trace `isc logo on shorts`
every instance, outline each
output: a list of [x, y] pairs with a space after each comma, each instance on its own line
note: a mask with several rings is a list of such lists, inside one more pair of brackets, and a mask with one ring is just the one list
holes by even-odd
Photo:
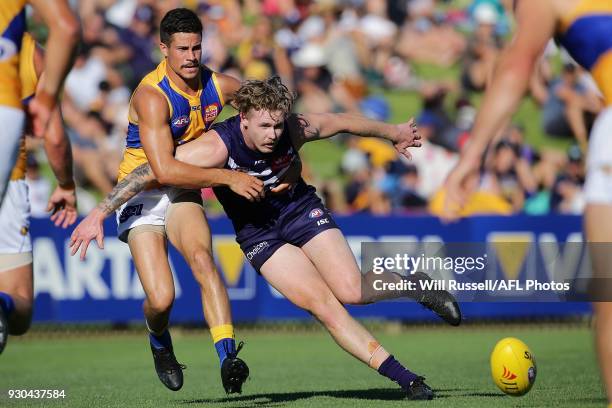
[[133, 216], [140, 216], [142, 211], [143, 205], [144, 204], [138, 204], [140, 205], [128, 206], [123, 209], [120, 215], [119, 219], [120, 223], [123, 223]]
[[324, 215], [324, 214], [323, 210], [319, 208], [316, 208], [312, 210], [309, 215], [309, 218], [312, 219], [318, 218]]

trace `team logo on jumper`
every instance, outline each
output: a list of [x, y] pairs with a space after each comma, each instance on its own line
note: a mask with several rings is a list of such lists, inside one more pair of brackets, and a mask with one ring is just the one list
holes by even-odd
[[188, 115], [184, 115], [179, 117], [172, 122], [172, 125], [175, 127], [182, 127], [186, 126], [190, 123], [190, 119]]
[[269, 247], [268, 241], [264, 241], [252, 247], [251, 251], [247, 252], [246, 256], [249, 261], [255, 256], [260, 253], [265, 249]]
[[316, 208], [312, 210], [309, 215], [309, 218], [312, 219], [318, 218], [324, 215], [324, 214], [323, 210], [319, 208]]
[[219, 111], [217, 104], [210, 104], [205, 107], [204, 114], [204, 118], [205, 122], [211, 122], [215, 120], [218, 115]]

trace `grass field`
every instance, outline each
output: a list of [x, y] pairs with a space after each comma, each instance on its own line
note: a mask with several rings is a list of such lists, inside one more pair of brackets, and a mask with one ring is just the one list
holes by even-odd
[[[523, 326], [464, 328], [426, 328], [404, 329], [394, 334], [377, 333], [380, 340], [400, 360], [415, 371], [426, 376], [430, 385], [436, 390], [437, 398], [430, 402], [405, 401], [395, 385], [342, 352], [324, 332], [278, 333], [238, 332], [247, 343], [241, 355], [251, 367], [251, 378], [245, 385], [243, 395], [227, 397], [220, 384], [218, 362], [207, 335], [200, 335], [175, 333], [174, 342], [178, 360], [188, 365], [183, 389], [175, 393], [166, 390], [157, 379], [145, 336], [129, 335], [83, 338], [77, 337], [43, 340], [41, 335], [23, 340], [14, 338], [0, 358], [0, 406], [139, 407], [165, 406], [182, 407], [391, 407], [425, 405], [431, 407], [604, 407], [605, 401], [599, 380], [590, 331], [586, 328], [556, 326], [542, 328]], [[492, 382], [489, 372], [489, 352], [498, 339], [511, 335], [523, 339], [531, 348], [537, 359], [538, 375], [534, 388], [524, 397], [511, 397], [501, 394]], [[33, 389], [66, 389], [66, 397], [63, 401], [7, 400], [7, 389]]]

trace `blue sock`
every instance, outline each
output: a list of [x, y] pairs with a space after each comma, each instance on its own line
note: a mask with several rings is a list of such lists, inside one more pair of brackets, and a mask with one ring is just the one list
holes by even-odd
[[1, 307], [4, 313], [7, 318], [11, 315], [15, 308], [14, 300], [13, 299], [9, 294], [4, 292], [0, 292], [0, 309]]
[[232, 338], [225, 338], [215, 343], [215, 348], [219, 357], [220, 365], [227, 358], [228, 354], [236, 354], [236, 349], [235, 340]]
[[378, 369], [379, 373], [384, 376], [399, 384], [403, 389], [408, 389], [411, 382], [415, 380], [418, 376], [402, 366], [391, 354], [381, 365]]
[[167, 328], [162, 334], [158, 336], [153, 334], [154, 333], [149, 333], [149, 337], [151, 345], [156, 349], [165, 348], [172, 349], [172, 339]]

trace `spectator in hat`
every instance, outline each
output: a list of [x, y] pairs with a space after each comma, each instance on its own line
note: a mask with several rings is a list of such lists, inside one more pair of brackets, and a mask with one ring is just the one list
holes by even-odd
[[474, 11], [474, 18], [477, 24], [476, 28], [468, 42], [467, 48], [463, 60], [463, 70], [461, 76], [461, 80], [463, 89], [468, 92], [482, 92], [485, 88], [488, 79], [492, 73], [499, 53], [503, 44], [502, 38], [496, 34], [496, 25], [500, 17], [495, 9], [491, 4], [483, 3], [476, 7]]

